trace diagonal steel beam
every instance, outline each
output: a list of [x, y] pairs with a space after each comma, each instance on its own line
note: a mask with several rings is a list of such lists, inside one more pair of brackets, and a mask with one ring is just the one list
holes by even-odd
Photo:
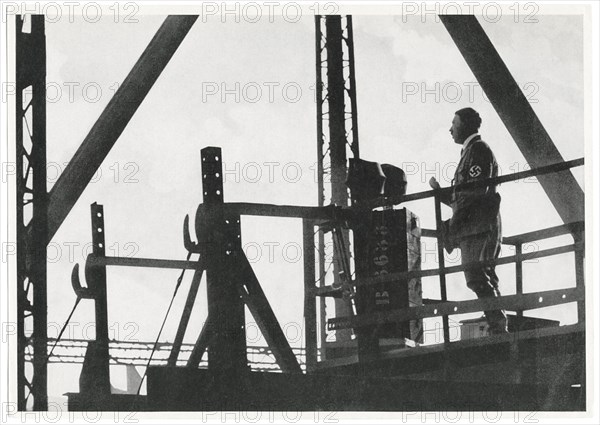
[[176, 365], [183, 341], [199, 289], [203, 274], [203, 270], [197, 270], [194, 274], [190, 287], [183, 312], [181, 317], [176, 335], [168, 361], [168, 366], [174, 367]]
[[[534, 168], [565, 161], [561, 155], [497, 51], [476, 18], [470, 15], [440, 15], [441, 20], [482, 88], [527, 161]], [[563, 171], [558, 173], [538, 176], [538, 180], [565, 224], [584, 220], [584, 193], [570, 171]]]
[[214, 335], [212, 328], [211, 319], [210, 314], [204, 323], [200, 333], [195, 344], [191, 354], [187, 362], [186, 367], [191, 368], [198, 368], [204, 354], [209, 346]]
[[166, 18], [126, 78], [110, 101], [49, 193], [48, 206], [48, 243], [52, 238], [74, 205], [144, 99], [197, 19], [198, 15], [174, 15]]
[[272, 351], [281, 369], [284, 373], [302, 373], [301, 368], [275, 315], [248, 260], [246, 256], [242, 254], [238, 266], [244, 277], [244, 284], [240, 288], [242, 297], [256, 322], [268, 345]]

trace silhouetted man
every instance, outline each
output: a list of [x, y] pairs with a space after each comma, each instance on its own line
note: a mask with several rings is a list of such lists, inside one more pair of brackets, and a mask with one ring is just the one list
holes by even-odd
[[[501, 244], [501, 220], [499, 211], [500, 199], [495, 186], [486, 186], [461, 189], [458, 185], [497, 176], [498, 166], [492, 150], [481, 138], [478, 131], [482, 121], [478, 113], [473, 108], [464, 108], [456, 112], [449, 131], [455, 143], [462, 145], [461, 157], [452, 182], [454, 190], [441, 201], [452, 207], [453, 217], [444, 223], [443, 230], [445, 247], [450, 252], [458, 246], [461, 250], [462, 264], [495, 259], [499, 256]], [[501, 296], [498, 287], [499, 281], [494, 265], [481, 265], [464, 271], [467, 285], [479, 298]], [[490, 334], [507, 333], [507, 321], [505, 313], [501, 310], [485, 311]], [[433, 177], [429, 182], [432, 189], [439, 189], [440, 185]]]

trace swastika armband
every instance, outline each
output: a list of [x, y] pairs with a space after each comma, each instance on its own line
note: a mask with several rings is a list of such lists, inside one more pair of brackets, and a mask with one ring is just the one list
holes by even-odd
[[469, 170], [469, 175], [471, 178], [475, 178], [481, 175], [482, 173], [482, 168], [478, 165], [473, 165]]

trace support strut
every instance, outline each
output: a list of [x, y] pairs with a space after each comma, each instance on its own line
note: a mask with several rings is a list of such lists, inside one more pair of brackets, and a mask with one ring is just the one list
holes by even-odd
[[[525, 158], [532, 168], [564, 162], [563, 158], [507, 67], [475, 16], [467, 15], [440, 15], [441, 20], [476, 78]], [[561, 172], [537, 176], [538, 180], [564, 223], [580, 221], [584, 220], [584, 193], [569, 169]]]

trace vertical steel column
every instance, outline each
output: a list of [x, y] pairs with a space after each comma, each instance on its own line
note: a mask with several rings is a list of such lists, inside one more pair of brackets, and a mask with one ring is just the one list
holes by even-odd
[[[585, 248], [583, 247], [575, 250], [575, 262], [576, 282], [576, 286], [583, 291], [585, 290]], [[585, 324], [585, 301], [584, 300], [577, 302], [578, 319], [578, 323], [582, 323]], [[584, 238], [582, 233], [575, 233], [574, 235], [575, 243], [580, 243], [584, 242]]]
[[353, 31], [352, 16], [348, 15], [346, 18], [347, 26], [347, 36], [345, 39], [348, 49], [349, 83], [348, 93], [350, 98], [351, 108], [352, 141], [351, 148], [355, 158], [359, 158], [358, 125], [357, 97], [356, 92], [355, 65], [354, 54]]
[[[358, 128], [356, 110], [356, 97], [354, 67], [354, 54], [352, 20], [350, 16], [315, 16], [316, 48], [317, 134], [317, 168], [319, 189], [319, 205], [323, 206], [325, 202], [345, 206], [349, 204], [349, 194], [345, 184], [347, 168], [346, 162], [348, 146], [356, 159], [359, 155], [358, 142]], [[334, 285], [340, 282], [339, 254], [331, 253], [332, 260], [326, 259], [328, 244], [324, 235], [320, 231], [319, 242], [320, 283], [324, 285], [327, 272], [332, 265]], [[343, 300], [335, 299], [335, 316], [344, 316], [351, 313], [349, 306]], [[325, 328], [325, 299], [320, 299], [321, 341], [323, 345], [327, 336]], [[348, 341], [351, 336], [351, 330], [337, 330], [336, 341]], [[345, 247], [346, 257], [350, 258], [350, 247]], [[348, 232], [344, 230], [344, 240], [350, 240]], [[351, 125], [351, 130], [347, 132], [346, 127]], [[321, 30], [324, 23], [325, 31]], [[325, 350], [320, 355], [325, 356]], [[348, 126], [347, 120], [352, 121]], [[326, 78], [327, 84], [322, 81]], [[330, 184], [325, 186], [327, 180]]]
[[[342, 44], [343, 34], [341, 22], [341, 16], [325, 16], [326, 27], [327, 75], [327, 84], [329, 115], [329, 145], [331, 177], [331, 203], [340, 206], [347, 206], [349, 198], [348, 190], [345, 184], [347, 173], [346, 139], [345, 120], [345, 82], [343, 68], [343, 49]], [[335, 298], [335, 312], [337, 318], [351, 315], [352, 311], [344, 300]], [[334, 280], [337, 284], [340, 280], [340, 274], [343, 270], [340, 266], [339, 254], [334, 253], [333, 266]], [[349, 341], [351, 337], [351, 329], [336, 330], [336, 341]], [[347, 231], [344, 231], [344, 240], [349, 240]], [[340, 247], [346, 251], [349, 259], [349, 247]]]
[[[316, 68], [316, 89], [317, 155], [318, 206], [322, 208], [325, 204], [324, 179], [324, 152], [323, 148], [325, 143], [323, 128], [323, 106], [324, 102], [323, 95], [322, 66], [322, 53], [324, 49], [322, 46], [321, 15], [315, 16], [315, 38]], [[326, 273], [325, 256], [325, 239], [323, 230], [319, 229], [318, 234], [318, 243], [317, 247], [319, 262], [319, 273], [318, 286], [326, 286], [325, 277]], [[319, 297], [319, 337], [322, 349], [321, 352], [322, 360], [326, 355], [324, 348], [327, 336], [326, 329], [326, 301], [325, 297]]]
[[[24, 16], [17, 15], [15, 19], [16, 93], [15, 97], [16, 125], [16, 177], [17, 283], [17, 363], [18, 409], [24, 411], [32, 404], [34, 410], [47, 410], [47, 278], [46, 249], [48, 241], [47, 219], [46, 154], [46, 57], [44, 15], [28, 15], [30, 30], [26, 32]], [[26, 353], [33, 358], [33, 370], [24, 367]], [[32, 397], [33, 403], [27, 403]]]
[[[358, 129], [358, 117], [355, 70], [355, 65], [353, 31], [353, 25], [352, 16], [348, 15], [346, 18], [346, 27], [347, 35], [345, 39], [348, 51], [348, 65], [349, 69], [348, 80], [349, 85], [346, 89], [349, 97], [351, 109], [351, 130], [352, 140], [350, 144], [350, 148], [355, 159], [360, 158]], [[355, 276], [358, 278], [368, 277], [368, 227], [362, 219], [357, 222], [353, 223], [353, 234], [355, 269]], [[379, 355], [379, 341], [376, 336], [374, 328], [368, 328], [355, 329], [357, 340], [359, 361], [375, 358]], [[364, 305], [365, 297], [362, 293], [365, 288], [361, 288], [361, 290], [357, 290], [355, 299], [357, 314], [364, 314]], [[358, 206], [356, 197], [352, 196], [351, 203], [354, 207]], [[372, 213], [367, 210], [363, 210], [362, 214], [366, 215]]]
[[248, 368], [246, 352], [245, 317], [244, 304], [237, 286], [241, 281], [240, 272], [236, 266], [238, 256], [244, 255], [241, 249], [240, 217], [225, 217], [223, 211], [223, 182], [221, 149], [216, 147], [208, 147], [201, 150], [203, 185], [203, 200], [207, 208], [206, 223], [202, 228], [209, 233], [201, 257], [206, 259], [207, 269], [207, 282], [208, 314], [211, 320], [211, 338], [209, 346], [209, 369], [218, 372], [239, 372]]
[[[576, 283], [576, 287], [585, 292], [585, 248], [584, 246], [575, 250], [575, 261]], [[579, 363], [581, 367], [580, 371], [580, 375], [583, 403], [585, 406], [585, 394], [587, 394], [587, 380], [586, 371], [587, 367], [585, 349], [585, 339], [583, 343], [583, 348], [580, 352], [580, 359]], [[585, 299], [577, 302], [578, 323], [585, 326], [586, 322], [585, 305]], [[574, 233], [574, 239], [575, 243], [583, 243], [585, 240], [583, 231]]]
[[316, 369], [317, 359], [317, 332], [315, 288], [315, 264], [314, 235], [314, 225], [312, 220], [303, 219], [303, 241], [304, 263], [304, 314], [305, 336], [306, 358], [305, 362], [307, 372], [311, 372]]
[[[101, 360], [102, 367], [102, 371], [108, 378], [109, 374], [109, 346], [108, 323], [107, 300], [107, 289], [106, 266], [92, 266], [85, 275], [89, 285], [93, 283], [93, 291], [95, 300], [96, 341], [99, 359]], [[92, 232], [93, 254], [100, 257], [105, 256], [105, 230], [103, 206], [94, 202], [91, 206], [91, 216]]]
[[[370, 220], [358, 220], [354, 222], [353, 231], [354, 250], [355, 260], [355, 274], [357, 279], [364, 279], [370, 277], [369, 268], [369, 253], [368, 242], [370, 226]], [[368, 360], [378, 357], [380, 353], [379, 348], [379, 340], [376, 335], [376, 326], [367, 326], [356, 329], [359, 361]], [[355, 303], [357, 314], [359, 315], [367, 313], [369, 288], [359, 286], [356, 290]], [[353, 205], [356, 211], [360, 210], [360, 214], [365, 216], [372, 213], [370, 210], [365, 208], [353, 198]]]
[[[86, 266], [85, 274], [87, 283], [94, 299], [95, 313], [95, 340], [88, 343], [85, 357], [79, 380], [80, 392], [90, 400], [99, 400], [109, 398], [111, 393], [110, 380], [109, 353], [108, 318], [107, 307], [107, 294], [106, 265]], [[91, 211], [92, 241], [93, 246], [92, 255], [99, 257], [105, 257], [105, 231], [103, 206], [93, 202], [90, 207]]]
[[329, 113], [329, 130], [331, 165], [332, 203], [343, 206], [348, 205], [348, 191], [345, 185], [347, 169], [345, 122], [345, 111], [344, 92], [345, 82], [343, 72], [343, 58], [341, 16], [326, 16], [326, 20], [327, 54], [327, 82]]
[[[516, 295], [523, 295], [523, 263], [520, 258], [515, 261], [516, 273]], [[515, 253], [517, 257], [522, 255], [522, 242], [517, 242], [515, 246]], [[517, 317], [523, 317], [523, 310], [516, 311]]]

